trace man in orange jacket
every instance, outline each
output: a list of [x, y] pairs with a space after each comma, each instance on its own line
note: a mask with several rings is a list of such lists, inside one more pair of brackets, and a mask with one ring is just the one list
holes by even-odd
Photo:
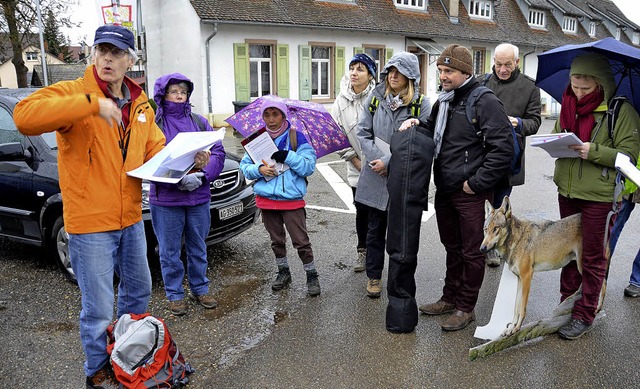
[[[69, 251], [72, 266], [82, 294], [82, 309], [80, 315], [80, 335], [86, 359], [84, 366], [87, 388], [116, 388], [118, 384], [111, 370], [106, 349], [106, 328], [113, 319], [114, 292], [113, 287], [114, 272], [119, 276], [117, 311], [117, 318], [126, 313], [145, 313], [147, 309], [151, 293], [151, 277], [146, 256], [146, 244], [141, 209], [142, 196], [140, 179], [127, 176], [126, 172], [141, 166], [164, 147], [165, 137], [155, 123], [153, 110], [140, 86], [124, 74], [137, 60], [133, 33], [124, 27], [108, 25], [97, 28], [92, 49], [92, 65], [87, 68], [83, 77], [73, 81], [63, 81], [38, 91], [21, 101], [15, 108], [14, 120], [22, 134], [33, 135], [55, 131], [58, 145], [58, 164], [65, 228], [69, 236]], [[208, 152], [201, 152], [196, 157], [196, 168], [202, 168], [208, 160]]]

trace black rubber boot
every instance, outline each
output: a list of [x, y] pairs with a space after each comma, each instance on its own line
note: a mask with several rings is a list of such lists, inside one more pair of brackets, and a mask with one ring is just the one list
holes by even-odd
[[276, 278], [272, 284], [272, 290], [277, 291], [281, 290], [289, 286], [291, 282], [291, 275], [289, 267], [280, 267]]
[[319, 283], [318, 274], [316, 270], [309, 270], [311, 271], [306, 271], [307, 277], [307, 283], [308, 295], [311, 296], [316, 296], [320, 295], [321, 291], [320, 285]]

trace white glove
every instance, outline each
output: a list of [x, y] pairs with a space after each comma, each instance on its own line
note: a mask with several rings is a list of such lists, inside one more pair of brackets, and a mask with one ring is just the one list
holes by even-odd
[[201, 186], [203, 182], [202, 178], [204, 175], [203, 171], [194, 173], [188, 174], [181, 179], [177, 184], [179, 189], [185, 191], [192, 191], [196, 189]]

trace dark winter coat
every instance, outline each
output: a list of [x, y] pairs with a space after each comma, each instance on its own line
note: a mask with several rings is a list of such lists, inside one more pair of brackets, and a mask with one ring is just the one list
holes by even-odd
[[506, 80], [500, 80], [494, 70], [489, 79], [485, 82], [485, 86], [491, 89], [503, 103], [507, 115], [518, 118], [518, 125], [515, 130], [519, 137], [519, 142], [522, 151], [521, 164], [521, 171], [516, 175], [508, 177], [510, 181], [510, 185], [520, 185], [524, 184], [525, 176], [525, 168], [524, 153], [526, 142], [525, 137], [531, 135], [536, 134], [541, 124], [541, 101], [539, 88], [535, 86], [534, 80], [521, 73], [517, 67], [512, 73], [510, 78]]
[[[504, 110], [503, 105], [495, 95], [490, 93], [483, 94], [476, 103], [476, 108], [478, 123], [474, 126], [468, 120], [466, 114], [466, 100], [471, 91], [480, 86], [477, 80], [472, 81], [455, 90], [454, 97], [450, 103], [446, 128], [444, 132], [440, 152], [434, 163], [434, 180], [437, 190], [445, 193], [457, 191], [462, 188], [464, 181], [468, 181], [470, 188], [476, 193], [492, 190], [496, 184], [506, 173], [509, 168], [514, 151], [510, 123]], [[434, 106], [426, 125], [427, 129], [433, 133], [439, 107], [439, 101]]]

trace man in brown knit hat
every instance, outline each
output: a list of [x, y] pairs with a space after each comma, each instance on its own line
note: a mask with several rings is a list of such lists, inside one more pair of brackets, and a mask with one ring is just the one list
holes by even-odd
[[471, 125], [466, 115], [466, 103], [472, 92], [481, 85], [473, 76], [472, 55], [465, 47], [454, 44], [444, 50], [436, 62], [443, 91], [439, 96], [426, 123], [421, 123], [416, 119], [409, 119], [403, 125], [422, 125], [433, 134], [435, 145], [434, 160], [435, 208], [440, 239], [446, 250], [446, 274], [442, 297], [436, 303], [420, 305], [419, 310], [428, 315], [451, 314], [441, 326], [443, 330], [452, 331], [463, 329], [476, 318], [474, 310], [484, 274], [486, 256], [479, 250], [483, 239], [484, 207], [485, 200], [492, 201], [494, 186], [510, 167], [513, 151], [510, 124], [502, 104], [492, 92], [481, 94], [475, 103], [476, 123]]

